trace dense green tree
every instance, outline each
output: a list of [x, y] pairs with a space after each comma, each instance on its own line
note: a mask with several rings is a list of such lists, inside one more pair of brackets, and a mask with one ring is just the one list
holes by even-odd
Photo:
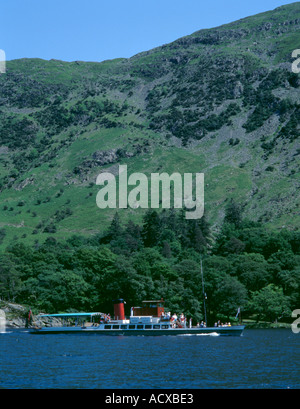
[[264, 256], [268, 259], [271, 255], [280, 251], [284, 252], [291, 251], [291, 245], [284, 235], [280, 233], [272, 233], [269, 237], [264, 246], [263, 247], [263, 252]]
[[258, 290], [266, 286], [272, 279], [272, 274], [270, 270], [269, 265], [262, 255], [253, 253], [240, 255], [232, 259], [232, 265], [233, 267], [232, 272], [249, 291], [253, 291]]
[[90, 286], [85, 281], [81, 275], [69, 270], [63, 270], [55, 271], [49, 267], [46, 271], [45, 269], [36, 279], [25, 284], [30, 284], [30, 292], [35, 295], [35, 305], [41, 309], [51, 312], [65, 311], [69, 308], [83, 310], [89, 305], [89, 292]]
[[16, 301], [18, 296], [22, 290], [23, 284], [21, 280], [21, 275], [17, 269], [13, 258], [8, 255], [0, 255], [0, 298], [11, 301]]
[[243, 223], [244, 227], [240, 229], [236, 234], [237, 238], [242, 242], [243, 242], [245, 246], [244, 251], [248, 253], [259, 253], [263, 254], [263, 250], [265, 245], [269, 238], [270, 233], [262, 226], [258, 225], [249, 225], [249, 223]]
[[223, 280], [218, 282], [214, 293], [214, 297], [216, 300], [216, 310], [215, 308], [216, 315], [221, 314], [226, 316], [228, 321], [230, 316], [234, 315], [239, 307], [245, 305], [247, 298], [247, 289], [237, 278], [227, 275], [222, 279]]
[[[235, 252], [233, 250], [237, 251], [237, 255], [241, 252], [243, 244], [237, 237], [239, 233], [233, 224], [229, 223], [224, 223], [222, 226], [220, 231], [216, 238], [213, 248], [213, 253], [219, 255], [226, 256]], [[234, 246], [232, 249], [231, 245], [234, 240]]]
[[257, 320], [266, 320], [272, 322], [282, 317], [290, 316], [291, 313], [289, 300], [287, 296], [285, 296], [281, 287], [278, 287], [273, 284], [270, 284], [258, 291], [253, 292], [250, 300], [248, 306], [249, 310], [257, 314]]
[[158, 244], [160, 239], [160, 235], [161, 231], [160, 226], [160, 219], [158, 214], [155, 210], [149, 209], [146, 213], [143, 219], [142, 238], [143, 236], [144, 245], [147, 247], [152, 247]]
[[169, 241], [163, 241], [163, 246], [161, 252], [162, 250], [162, 255], [167, 258], [171, 258], [172, 257], [172, 253], [170, 245], [168, 242]]
[[232, 224], [237, 228], [241, 225], [242, 219], [242, 209], [241, 205], [237, 203], [232, 199], [231, 199], [228, 205], [227, 205], [225, 209], [225, 213], [224, 222]]

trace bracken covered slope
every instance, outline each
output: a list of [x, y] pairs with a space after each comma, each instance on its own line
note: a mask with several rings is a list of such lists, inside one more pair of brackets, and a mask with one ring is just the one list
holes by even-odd
[[[298, 2], [209, 30], [203, 30], [152, 50], [141, 53], [129, 59], [118, 59], [99, 63], [78, 61], [70, 63], [56, 60], [24, 59], [7, 62], [7, 73], [0, 75], [0, 239], [2, 247], [14, 238], [26, 242], [43, 241], [49, 236], [66, 238], [74, 234], [89, 235], [99, 231], [110, 222], [114, 214], [113, 209], [100, 210], [96, 205], [96, 195], [99, 187], [95, 185], [96, 177], [104, 169], [117, 174], [119, 164], [128, 164], [128, 173], [143, 172], [148, 175], [153, 172], [203, 172], [205, 176], [205, 210], [208, 220], [217, 228], [222, 221], [226, 204], [232, 198], [243, 205], [245, 215], [253, 220], [261, 221], [275, 228], [298, 229], [300, 222], [299, 197], [300, 74], [292, 72], [292, 51], [300, 48], [300, 3]], [[121, 218], [138, 220], [143, 212], [129, 208], [120, 211]]]

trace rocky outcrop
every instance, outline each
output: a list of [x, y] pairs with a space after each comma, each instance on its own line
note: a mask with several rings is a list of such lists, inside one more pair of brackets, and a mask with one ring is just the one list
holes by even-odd
[[78, 166], [72, 171], [77, 175], [83, 175], [87, 173], [91, 169], [109, 164], [112, 164], [117, 162], [123, 158], [128, 158], [134, 156], [134, 153], [125, 151], [125, 150], [119, 148], [117, 149], [113, 149], [105, 151], [100, 150], [93, 153], [91, 158], [85, 160]]
[[22, 328], [31, 327], [38, 326], [36, 327], [53, 326], [62, 326], [62, 320], [55, 318], [42, 317], [41, 315], [33, 315], [32, 320], [28, 323], [28, 308], [21, 305], [5, 302], [1, 302], [0, 317], [0, 331], [4, 331], [8, 328]]
[[25, 307], [18, 304], [8, 303], [1, 303], [0, 315], [2, 319], [2, 329], [9, 328], [20, 328], [25, 327], [26, 319], [25, 317], [26, 309]]

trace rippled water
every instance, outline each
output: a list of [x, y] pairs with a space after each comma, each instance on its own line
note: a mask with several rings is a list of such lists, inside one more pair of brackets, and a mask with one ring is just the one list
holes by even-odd
[[32, 335], [27, 332], [9, 330], [4, 334], [0, 334], [0, 388], [84, 388], [129, 389], [144, 388], [166, 389], [237, 388], [300, 388], [300, 334], [293, 334], [291, 330], [245, 330], [242, 337], [198, 336], [130, 337], [99, 336], [95, 334], [63, 335]]

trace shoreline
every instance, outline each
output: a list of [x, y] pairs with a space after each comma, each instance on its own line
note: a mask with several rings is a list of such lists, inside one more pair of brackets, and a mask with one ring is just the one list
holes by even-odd
[[[29, 325], [26, 328], [26, 318], [25, 318], [28, 307], [24, 307], [23, 305], [0, 301], [0, 312], [2, 311], [6, 317], [6, 323], [5, 325], [6, 329], [22, 329], [31, 328], [35, 325], [42, 326], [49, 326], [50, 322], [48, 318], [44, 316], [43, 320], [39, 315], [33, 315], [33, 319], [34, 325]], [[246, 326], [245, 330], [254, 329], [291, 329], [291, 323], [283, 322], [275, 322], [273, 323], [261, 321], [256, 322], [256, 321], [246, 319], [240, 324]], [[56, 326], [62, 326], [62, 323], [60, 319], [56, 318], [55, 323]]]

